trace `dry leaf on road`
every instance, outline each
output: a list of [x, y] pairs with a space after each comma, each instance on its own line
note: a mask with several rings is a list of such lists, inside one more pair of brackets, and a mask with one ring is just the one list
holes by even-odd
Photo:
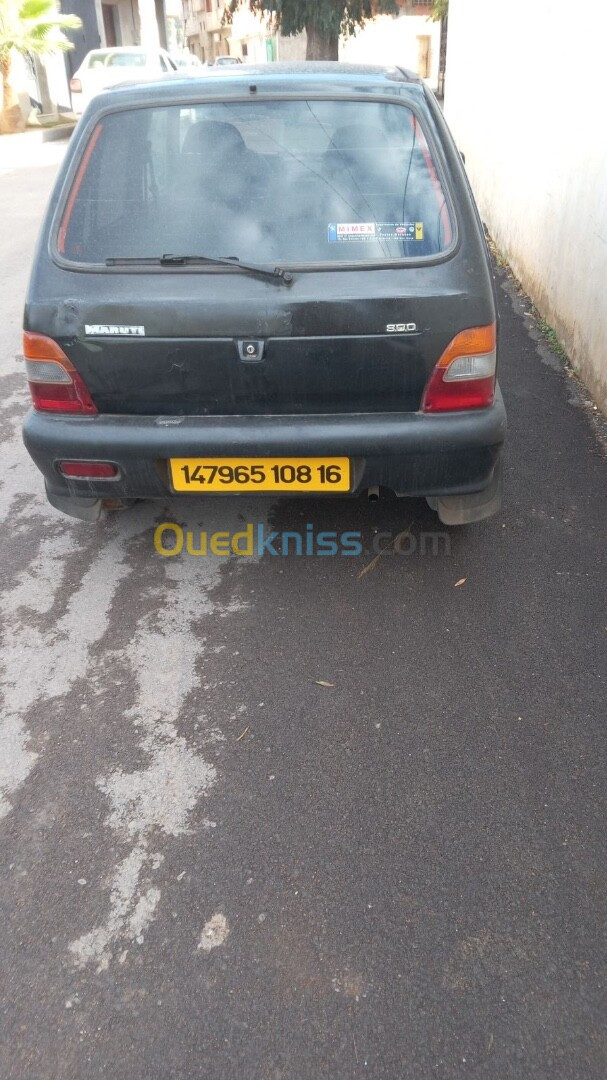
[[360, 579], [372, 570], [373, 570], [383, 555], [388, 551], [396, 552], [397, 545], [403, 541], [410, 533], [413, 523], [412, 521], [411, 524], [404, 530], [390, 543], [384, 548], [372, 559], [370, 563], [361, 570], [358, 575], [358, 579]]

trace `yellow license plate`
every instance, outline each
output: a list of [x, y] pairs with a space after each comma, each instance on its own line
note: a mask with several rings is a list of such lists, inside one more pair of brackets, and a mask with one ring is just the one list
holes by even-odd
[[348, 492], [350, 488], [350, 461], [347, 457], [315, 458], [177, 458], [169, 459], [173, 489], [180, 492], [303, 492], [317, 493], [326, 492]]

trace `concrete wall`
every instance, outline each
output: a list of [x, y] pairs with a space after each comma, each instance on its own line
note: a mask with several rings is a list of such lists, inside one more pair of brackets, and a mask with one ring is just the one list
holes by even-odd
[[[230, 54], [241, 57], [247, 63], [266, 63], [268, 59], [267, 42], [274, 38], [277, 60], [283, 61], [304, 60], [306, 51], [306, 37], [305, 33], [290, 37], [283, 37], [281, 33], [275, 34], [271, 18], [254, 15], [246, 6], [238, 9], [234, 14], [231, 27]], [[243, 55], [243, 47], [246, 43], [247, 55]]]
[[607, 122], [605, 118], [605, 45], [607, 22], [604, 0], [588, 0], [578, 9], [567, 0], [509, 0], [498, 4], [480, 0], [450, 0], [445, 102], [445, 115], [466, 158], [466, 166], [484, 221], [517, 275], [547, 321], [554, 326], [564, 346], [598, 404], [607, 412]]
[[65, 62], [63, 53], [46, 55], [44, 62], [52, 111], [65, 112], [71, 110], [71, 99]]
[[298, 62], [306, 59], [307, 37], [305, 30], [299, 34], [288, 37], [279, 34], [277, 37], [277, 60], [287, 62]]
[[[247, 8], [241, 8], [235, 12], [232, 23], [229, 47], [230, 55], [240, 57], [247, 63], [263, 63], [267, 62], [266, 45], [266, 39], [272, 36], [268, 20], [256, 16]], [[243, 57], [243, 45], [247, 46], [247, 55]]]
[[432, 89], [437, 89], [440, 42], [440, 23], [434, 22], [423, 15], [414, 15], [402, 13], [395, 18], [388, 16], [379, 16], [369, 22], [353, 36], [340, 40], [339, 56], [340, 60], [357, 63], [388, 65], [399, 65], [418, 73], [419, 49], [419, 38], [430, 37], [429, 74], [425, 80]]
[[[139, 42], [142, 46], [151, 50], [157, 49], [161, 45], [159, 30], [156, 5], [154, 0], [138, 0], [137, 6], [139, 18]], [[130, 44], [136, 42], [126, 41], [123, 44]], [[122, 11], [121, 13], [121, 29], [122, 27]]]

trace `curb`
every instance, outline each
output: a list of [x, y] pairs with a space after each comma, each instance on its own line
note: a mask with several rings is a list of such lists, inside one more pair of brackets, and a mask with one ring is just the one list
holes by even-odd
[[[70, 137], [76, 125], [77, 121], [72, 121], [47, 128], [42, 126], [36, 127], [28, 127], [22, 132], [5, 136], [0, 136], [0, 138], [10, 140], [10, 145], [17, 145], [17, 142], [23, 140], [28, 143], [46, 142], [62, 140]], [[8, 140], [6, 145], [9, 145]]]
[[42, 126], [38, 128], [27, 129], [27, 132], [34, 132], [38, 137], [39, 141], [44, 142], [54, 141], [69, 138], [76, 125], [76, 121], [72, 121], [46, 128]]
[[54, 141], [69, 138], [71, 135], [76, 125], [76, 122], [71, 122], [60, 125], [47, 129], [43, 128], [41, 130], [41, 141], [43, 142]]

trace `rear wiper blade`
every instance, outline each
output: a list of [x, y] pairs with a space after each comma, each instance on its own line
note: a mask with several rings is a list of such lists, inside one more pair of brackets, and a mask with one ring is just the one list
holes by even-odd
[[272, 269], [252, 263], [242, 261], [236, 256], [218, 256], [165, 254], [160, 257], [116, 257], [106, 259], [106, 266], [137, 265], [183, 266], [200, 264], [209, 265], [224, 265], [250, 273], [273, 281], [278, 284], [292, 285], [293, 275], [287, 270], [277, 266]]
[[213, 265], [225, 265], [238, 268], [250, 273], [255, 274], [289, 285], [293, 282], [293, 275], [288, 271], [280, 267], [275, 267], [271, 270], [258, 264], [242, 261], [236, 256], [177, 255], [171, 254], [164, 254], [160, 260], [161, 265], [189, 265], [199, 263]]

